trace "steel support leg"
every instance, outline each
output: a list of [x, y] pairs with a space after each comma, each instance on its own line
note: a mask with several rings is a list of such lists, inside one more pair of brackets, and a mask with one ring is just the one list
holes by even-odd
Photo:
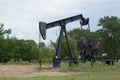
[[53, 68], [61, 67], [60, 66], [60, 60], [58, 60], [60, 54], [61, 42], [62, 44], [63, 31], [62, 26], [61, 28], [60, 35], [59, 36], [57, 46], [55, 56], [53, 60]]

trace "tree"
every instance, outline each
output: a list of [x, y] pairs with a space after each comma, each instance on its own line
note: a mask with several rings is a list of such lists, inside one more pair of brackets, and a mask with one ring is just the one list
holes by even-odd
[[0, 23], [0, 39], [2, 36], [3, 38], [5, 34], [9, 34], [7, 35], [11, 34], [11, 29], [6, 29], [5, 31], [4, 26], [4, 24], [2, 23]]
[[11, 30], [10, 29], [6, 30], [8, 29], [5, 30], [4, 28], [4, 24], [2, 23], [0, 23], [0, 62], [1, 62], [5, 63], [11, 59], [11, 55], [10, 52], [11, 52], [10, 48], [11, 48], [9, 44], [10, 43], [10, 39], [8, 38], [4, 39], [6, 38], [4, 38], [5, 34], [10, 34], [11, 32]]
[[54, 50], [52, 45], [46, 46], [45, 43], [41, 42], [43, 43], [40, 43], [41, 48], [40, 46], [39, 51], [39, 57], [41, 61], [42, 59], [42, 62], [51, 62], [54, 56], [55, 52], [55, 50]]
[[[60, 57], [64, 57], [63, 58], [65, 57], [70, 58], [71, 57], [70, 52], [68, 48], [68, 47], [65, 37], [63, 37], [63, 39], [60, 53]], [[68, 40], [73, 54], [73, 57], [78, 57], [79, 53], [77, 51], [76, 47], [76, 43], [73, 38], [70, 38], [69, 36], [69, 40]]]
[[[117, 54], [120, 54], [119, 50], [120, 48], [120, 19], [118, 17], [114, 16], [108, 17], [110, 16], [106, 16], [106, 17], [100, 19], [98, 23], [98, 26], [102, 26], [102, 29], [101, 29], [96, 32], [100, 33], [98, 34], [101, 35], [102, 45], [105, 53], [106, 51], [109, 55], [110, 56], [114, 57], [112, 56], [116, 57], [119, 55]], [[119, 56], [120, 58], [120, 55]]]
[[15, 48], [15, 54], [18, 54], [14, 56], [19, 58], [17, 58], [18, 60], [21, 59], [24, 61], [29, 61], [30, 62], [34, 60], [38, 60], [39, 56], [39, 51], [37, 47], [37, 44], [32, 40], [18, 40]]

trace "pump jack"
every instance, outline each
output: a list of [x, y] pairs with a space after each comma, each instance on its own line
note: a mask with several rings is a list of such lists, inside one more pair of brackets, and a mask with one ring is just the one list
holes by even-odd
[[[77, 64], [78, 63], [78, 59], [74, 58], [71, 47], [68, 40], [68, 36], [66, 30], [66, 24], [68, 24], [68, 23], [80, 20], [82, 26], [87, 25], [88, 25], [89, 21], [88, 17], [86, 20], [82, 15], [81, 13], [80, 15], [78, 15], [70, 17], [56, 21], [50, 23], [42, 22], [40, 20], [39, 24], [39, 28], [41, 35], [44, 40], [46, 39], [46, 30], [54, 27], [60, 26], [61, 27], [60, 34], [58, 40], [56, 51], [55, 55], [53, 59], [53, 68], [61, 67], [60, 66], [60, 64], [63, 60], [63, 62], [67, 62]], [[64, 32], [65, 36], [68, 48], [70, 52], [70, 56], [71, 54], [70, 58], [61, 58], [59, 57], [60, 53], [60, 49], [62, 45], [61, 46], [63, 35]]]

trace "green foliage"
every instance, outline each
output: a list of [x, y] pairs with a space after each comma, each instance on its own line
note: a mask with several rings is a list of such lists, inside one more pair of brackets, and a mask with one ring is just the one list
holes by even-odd
[[120, 51], [119, 53], [120, 45], [120, 19], [118, 17], [114, 16], [108, 17], [110, 16], [106, 16], [106, 17], [100, 19], [98, 25], [98, 26], [102, 26], [102, 29], [99, 29], [97, 32], [99, 33], [101, 41], [101, 44], [100, 44], [103, 49], [103, 51], [108, 53], [110, 57], [111, 56], [118, 57], [119, 56], [120, 58]]
[[[70, 53], [67, 43], [65, 38], [64, 36], [62, 43], [61, 50], [60, 54], [61, 52], [60, 57], [64, 57], [62, 58], [67, 57], [69, 58], [71, 56]], [[74, 57], [78, 57], [78, 55], [76, 51], [76, 44], [73, 39], [69, 37], [69, 43], [71, 47], [72, 52], [74, 55]]]
[[10, 34], [11, 33], [11, 29], [8, 29], [4, 30], [4, 24], [2, 23], [0, 23], [0, 38], [4, 37], [5, 34]]
[[52, 62], [53, 56], [54, 58], [55, 51], [52, 47], [51, 49], [51, 46], [46, 47], [44, 43], [41, 43], [41, 46], [39, 52], [39, 56], [43, 63], [44, 62]]
[[92, 36], [89, 34], [92, 34], [88, 31], [90, 30], [84, 30], [86, 29], [80, 30], [79, 28], [75, 28], [77, 29], [74, 29], [68, 32], [68, 34], [70, 37], [74, 39], [74, 41], [78, 42], [78, 41], [84, 37], [86, 39], [88, 39]]
[[5, 40], [4, 35], [7, 34], [11, 33], [11, 30], [10, 29], [6, 30], [4, 30], [4, 25], [2, 24], [0, 24], [0, 62], [6, 63], [6, 62], [10, 60], [11, 55], [9, 51], [12, 51], [10, 50], [11, 46], [7, 43], [9, 43], [9, 39], [7, 37]]
[[91, 67], [91, 63], [90, 62], [84, 63], [80, 63], [77, 65], [73, 64], [72, 67], [67, 67], [70, 65], [67, 63], [62, 63], [61, 65], [60, 72], [107, 72], [116, 71], [120, 71], [120, 66], [119, 68], [120, 65], [115, 62], [114, 66], [110, 65], [110, 66], [105, 64], [105, 62], [97, 62], [99, 61], [95, 62]]
[[10, 32], [11, 34], [11, 29], [6, 30], [5, 31], [4, 26], [5, 25], [1, 24], [0, 29], [0, 61], [1, 63], [5, 63], [12, 60], [16, 62], [27, 61], [32, 62], [40, 60], [46, 61], [50, 61], [53, 57], [55, 52], [53, 48], [50, 46], [46, 47], [44, 43], [40, 43], [40, 47], [41, 45], [40, 49], [38, 48], [36, 43], [34, 42], [36, 41], [30, 40], [20, 40], [15, 37], [9, 37]]
[[[9, 35], [11, 33], [11, 29], [5, 30], [3, 25], [1, 25], [0, 28], [0, 62], [5, 63], [11, 60], [12, 59], [15, 61], [21, 61], [19, 60], [28, 61], [30, 62], [34, 60], [38, 60], [39, 56], [39, 49], [37, 48], [37, 44], [32, 40], [18, 40], [17, 38], [13, 37], [10, 38]], [[6, 35], [6, 39], [5, 37]]]

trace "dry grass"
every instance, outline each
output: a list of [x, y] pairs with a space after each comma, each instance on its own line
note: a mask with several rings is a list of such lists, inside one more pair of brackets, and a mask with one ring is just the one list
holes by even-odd
[[41, 76], [45, 76], [43, 75], [52, 76], [65, 76], [66, 74], [66, 76], [74, 74], [77, 74], [75, 73], [74, 73], [70, 72], [72, 73], [59, 72], [59, 69], [54, 69], [50, 66], [52, 65], [50, 65], [46, 64], [48, 65], [43, 65], [42, 68], [38, 68], [40, 67], [37, 65], [0, 65], [0, 77], [26, 77]]
[[33, 65], [26, 65], [28, 66], [24, 65], [25, 66], [21, 65], [0, 65], [0, 76], [16, 76], [20, 74], [26, 74], [24, 73], [34, 72], [37, 66]]

